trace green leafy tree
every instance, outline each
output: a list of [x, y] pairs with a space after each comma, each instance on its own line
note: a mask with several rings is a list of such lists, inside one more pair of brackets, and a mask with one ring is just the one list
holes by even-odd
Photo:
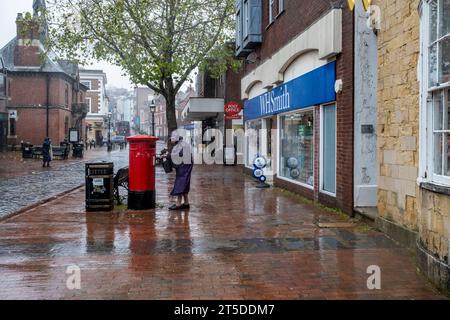
[[106, 61], [122, 68], [136, 85], [145, 85], [166, 98], [168, 128], [170, 132], [177, 129], [175, 107], [176, 95], [182, 87], [190, 78], [192, 72], [198, 68], [207, 68], [212, 74], [219, 74], [231, 66], [236, 68], [238, 63], [233, 57], [233, 48], [226, 44], [232, 39], [234, 23], [234, 0], [55, 0], [47, 2], [47, 8], [41, 17], [48, 23], [48, 35], [47, 47], [62, 58], [84, 64], [94, 60]]

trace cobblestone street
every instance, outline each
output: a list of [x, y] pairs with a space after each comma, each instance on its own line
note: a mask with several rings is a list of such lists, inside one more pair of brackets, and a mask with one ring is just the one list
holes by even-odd
[[0, 192], [2, 196], [0, 200], [0, 220], [10, 215], [16, 211], [34, 204], [38, 202], [55, 196], [84, 184], [85, 168], [85, 163], [92, 161], [110, 161], [115, 163], [115, 170], [128, 165], [128, 151], [114, 151], [109, 155], [104, 148], [100, 150], [88, 152], [86, 156], [83, 160], [76, 160], [72, 159], [64, 161], [52, 161], [52, 168], [42, 168], [42, 160], [28, 160], [21, 162], [21, 159], [7, 158], [0, 159]]
[[[112, 213], [84, 213], [84, 188], [78, 189], [58, 199], [35, 208], [0, 223], [0, 299], [263, 299], [444, 299], [416, 271], [413, 256], [380, 233], [361, 226], [355, 229], [320, 229], [316, 223], [344, 221], [342, 217], [302, 202], [298, 199], [278, 189], [262, 190], [255, 188], [255, 182], [235, 168], [225, 167], [194, 167], [192, 180], [191, 211], [168, 213], [169, 195], [173, 179], [159, 168], [157, 174], [157, 193], [158, 209], [141, 212], [128, 212], [121, 206]], [[381, 268], [382, 290], [367, 290], [367, 267], [375, 264]], [[76, 265], [81, 269], [81, 290], [72, 291], [66, 288], [67, 266]], [[74, 176], [81, 173], [81, 162], [66, 174], [54, 172], [61, 182], [72, 174], [73, 186], [82, 181]], [[120, 163], [124, 153], [115, 153], [111, 156]]]

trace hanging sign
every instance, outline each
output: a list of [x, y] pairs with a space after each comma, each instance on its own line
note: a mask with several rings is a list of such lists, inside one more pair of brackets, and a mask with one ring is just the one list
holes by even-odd
[[243, 118], [241, 117], [243, 116], [239, 115], [243, 109], [241, 104], [234, 102], [230, 102], [225, 105], [224, 110], [225, 116], [225, 120], [239, 120]]

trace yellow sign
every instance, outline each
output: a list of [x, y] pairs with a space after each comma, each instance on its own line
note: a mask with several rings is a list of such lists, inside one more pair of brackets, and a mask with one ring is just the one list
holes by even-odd
[[[362, 0], [363, 5], [365, 10], [367, 11], [369, 8], [371, 4], [372, 0]], [[348, 4], [351, 11], [353, 11], [356, 4], [356, 0], [348, 0]]]

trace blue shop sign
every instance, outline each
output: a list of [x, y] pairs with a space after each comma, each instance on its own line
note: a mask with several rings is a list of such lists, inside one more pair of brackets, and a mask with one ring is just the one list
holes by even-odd
[[305, 108], [311, 106], [332, 102], [336, 100], [335, 86], [336, 76], [336, 61], [327, 64], [286, 83], [277, 87], [270, 91], [245, 102], [244, 106], [244, 117], [245, 121], [251, 120]]

